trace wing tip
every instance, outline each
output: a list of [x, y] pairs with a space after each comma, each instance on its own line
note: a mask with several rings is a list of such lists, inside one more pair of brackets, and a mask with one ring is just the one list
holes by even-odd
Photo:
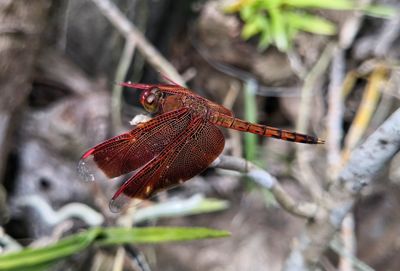
[[145, 90], [150, 88], [154, 85], [146, 84], [137, 83], [133, 83], [130, 81], [126, 82], [122, 82], [118, 83], [120, 86], [132, 88], [137, 89]]
[[91, 154], [92, 155], [95, 150], [95, 148], [93, 148], [89, 150], [82, 155], [81, 160], [84, 159], [88, 158]]
[[177, 86], [182, 87], [182, 86], [170, 78], [166, 75], [160, 72], [159, 71], [160, 76], [166, 81], [172, 84], [173, 85]]

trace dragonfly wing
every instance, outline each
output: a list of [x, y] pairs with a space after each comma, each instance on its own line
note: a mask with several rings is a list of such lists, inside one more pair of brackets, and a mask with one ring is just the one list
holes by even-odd
[[206, 169], [219, 155], [222, 151], [224, 146], [224, 137], [220, 130], [212, 124], [201, 119], [196, 119], [172, 142], [156, 157], [147, 164], [141, 168], [128, 180], [123, 184], [113, 197], [110, 203], [110, 209], [116, 212], [129, 202], [131, 198], [147, 199], [160, 191], [168, 189], [186, 181]]
[[119, 176], [135, 170], [141, 167], [156, 156], [172, 141], [187, 128], [190, 122], [190, 114], [186, 108], [176, 110], [162, 114], [144, 123], [140, 123], [131, 131], [110, 139], [92, 148], [83, 155], [79, 164], [78, 170], [85, 179], [94, 179], [93, 169], [88, 169], [87, 165], [93, 164], [104, 172], [107, 176], [111, 178]]

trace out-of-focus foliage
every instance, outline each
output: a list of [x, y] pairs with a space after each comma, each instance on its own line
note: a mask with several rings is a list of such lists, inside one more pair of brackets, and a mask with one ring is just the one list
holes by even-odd
[[148, 207], [138, 209], [134, 215], [134, 219], [135, 223], [139, 223], [147, 220], [154, 219], [164, 218], [169, 217], [180, 217], [188, 215], [202, 214], [224, 210], [229, 207], [229, 202], [222, 200], [210, 198], [205, 198], [201, 195], [197, 194], [187, 199], [173, 199], [169, 201], [165, 202], [158, 203]]
[[[248, 79], [245, 83], [244, 88], [244, 100], [245, 118], [249, 121], [255, 123], [257, 122], [257, 111], [256, 94], [255, 96], [257, 86], [256, 82], [252, 79]], [[257, 159], [257, 135], [248, 133], [244, 134], [245, 149], [246, 159], [253, 162]]]
[[281, 51], [285, 52], [291, 47], [292, 41], [299, 31], [303, 31], [323, 35], [333, 35], [337, 33], [336, 25], [330, 21], [319, 16], [311, 14], [309, 10], [316, 9], [326, 9], [341, 10], [345, 11], [349, 10], [362, 11], [371, 16], [384, 17], [389, 17], [395, 15], [395, 10], [389, 7], [373, 5], [367, 5], [361, 6], [351, 0], [328, 0], [324, 1], [316, 0], [240, 0], [235, 3], [226, 7], [224, 11], [232, 13], [238, 12], [244, 23], [242, 31], [242, 38], [246, 40], [256, 35], [260, 34], [259, 45], [259, 49], [264, 50], [270, 45], [274, 44]]
[[65, 258], [83, 250], [92, 245], [104, 246], [109, 245], [117, 245], [135, 243], [135, 244], [146, 243], [158, 243], [176, 241], [183, 241], [199, 239], [227, 237], [229, 233], [225, 231], [216, 230], [204, 228], [183, 228], [161, 227], [131, 228], [92, 228], [84, 232], [73, 235], [61, 240], [55, 244], [40, 248], [31, 248], [25, 249], [19, 252], [2, 255], [0, 257], [0, 270], [16, 271], [17, 270], [45, 270], [54, 263], [59, 260]]

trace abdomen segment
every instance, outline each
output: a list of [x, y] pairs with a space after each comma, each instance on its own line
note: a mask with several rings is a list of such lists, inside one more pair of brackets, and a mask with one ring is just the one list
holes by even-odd
[[323, 144], [325, 141], [316, 137], [304, 134], [288, 131], [273, 127], [257, 124], [250, 123], [246, 121], [236, 118], [222, 114], [218, 112], [212, 112], [210, 115], [208, 120], [212, 123], [216, 125], [241, 131], [260, 135], [262, 136], [271, 137], [283, 140], [301, 143], [312, 144]]

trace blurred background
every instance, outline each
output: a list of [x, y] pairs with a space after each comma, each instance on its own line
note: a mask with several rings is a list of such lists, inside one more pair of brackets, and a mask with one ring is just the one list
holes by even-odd
[[[0, 4], [0, 220], [0, 251], [17, 250], [24, 246], [36, 247], [55, 242], [63, 237], [94, 226], [196, 226], [228, 230], [233, 234], [229, 238], [157, 245], [124, 246], [126, 253], [119, 269], [114, 264], [119, 254], [117, 247], [104, 249], [92, 247], [59, 263], [51, 270], [298, 270], [288, 262], [301, 233], [312, 220], [297, 217], [282, 209], [272, 193], [238, 172], [211, 168], [176, 189], [160, 194], [155, 203], [146, 205], [150, 213], [136, 211], [114, 215], [108, 208], [108, 201], [121, 182], [100, 178], [94, 182], [84, 182], [78, 177], [77, 164], [84, 151], [108, 138], [130, 130], [129, 120], [145, 111], [138, 102], [140, 91], [120, 88], [115, 82], [129, 81], [155, 84], [162, 82], [161, 73], [187, 86], [195, 92], [232, 110], [237, 117], [262, 124], [305, 133], [327, 139], [324, 146], [301, 145], [222, 129], [226, 140], [224, 155], [244, 158], [275, 176], [286, 192], [297, 201], [321, 202], [321, 193], [335, 183], [353, 151], [399, 107], [400, 7], [397, 0], [314, 1], [272, 0], [217, 1], [213, 0], [76, 0], [54, 1], [3, 0]], [[321, 270], [398, 270], [400, 247], [400, 170], [400, 156], [396, 155], [380, 172], [374, 182], [357, 195], [354, 207], [338, 230], [339, 250], [327, 245], [318, 261]], [[189, 212], [183, 207], [211, 200], [216, 206]], [[170, 214], [171, 202], [178, 202], [174, 215]], [[164, 202], [160, 212], [150, 208]]]

